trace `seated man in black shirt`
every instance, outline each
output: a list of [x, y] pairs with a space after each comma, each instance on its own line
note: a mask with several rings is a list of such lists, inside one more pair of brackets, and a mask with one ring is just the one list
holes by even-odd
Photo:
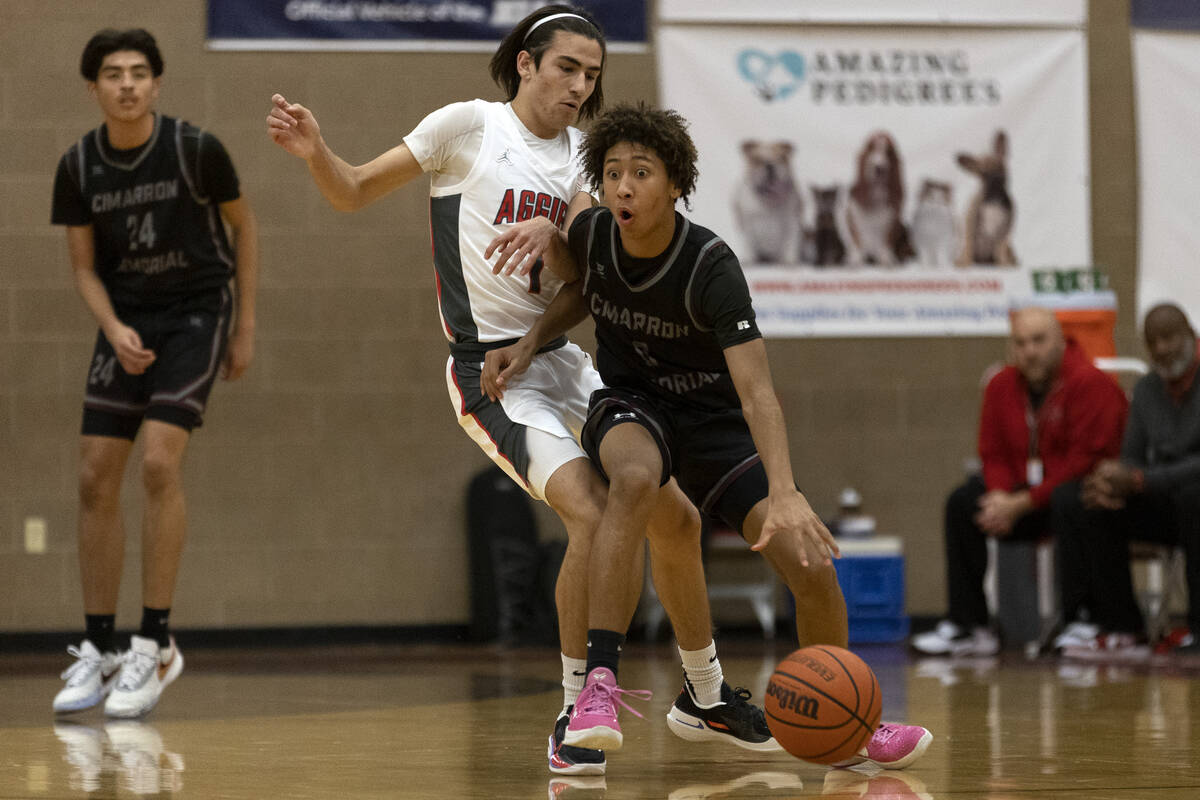
[[[563, 288], [542, 317], [518, 344], [488, 353], [483, 379], [485, 391], [498, 398], [508, 380], [522, 372], [540, 345], [562, 333], [591, 313], [596, 325], [597, 365], [606, 388], [593, 393], [582, 444], [610, 484], [608, 498], [590, 559], [588, 681], [568, 725], [566, 741], [605, 749], [621, 742], [615, 707], [623, 690], [616, 683], [619, 645], [635, 611], [627, 585], [657, 490], [673, 476], [697, 507], [722, 519], [768, 559], [796, 596], [799, 644], [847, 645], [847, 614], [830, 556], [837, 544], [794, 484], [784, 419], [772, 385], [764, 344], [755, 324], [748, 288], [737, 258], [721, 238], [674, 211], [676, 200], [689, 196], [697, 179], [696, 149], [678, 113], [624, 105], [599, 117], [580, 147], [585, 174], [603, 193], [606, 205], [581, 212], [571, 226], [568, 239], [544, 254], [547, 259], [573, 258], [583, 276]], [[883, 724], [861, 754], [844, 765], [872, 761], [884, 767], [903, 767], [922, 755], [932, 737], [920, 726]], [[668, 715], [674, 726], [695, 725], [698, 719], [682, 694]]]
[[[85, 640], [67, 650], [79, 659], [62, 674], [67, 683], [52, 702], [56, 713], [79, 711], [104, 701], [106, 715], [135, 718], [149, 711], [183, 668], [183, 660], [168, 630], [168, 618], [186, 531], [181, 464], [192, 430], [199, 426], [219, 367], [230, 380], [240, 376], [252, 360], [257, 266], [257, 226], [225, 149], [214, 136], [152, 109], [160, 89], [163, 61], [154, 38], [146, 30], [106, 30], [94, 35], [83, 50], [80, 69], [103, 114], [104, 124], [84, 135], [61, 159], [55, 180], [52, 222], [65, 226], [75, 284], [100, 327], [87, 375], [83, 414], [80, 474], [79, 556], [86, 623]], [[114, 621], [124, 557], [124, 536], [120, 496], [124, 469], [139, 430], [143, 441], [142, 624], [123, 656], [114, 641]], [[229, 285], [231, 278], [237, 282], [236, 315]]]
[[1166, 302], [1151, 308], [1144, 318], [1143, 334], [1153, 369], [1136, 383], [1119, 458], [1102, 460], [1084, 479], [1061, 486], [1053, 496], [1053, 525], [1058, 540], [1063, 617], [1069, 624], [1053, 644], [1068, 657], [1081, 659], [1134, 660], [1150, 657], [1144, 620], [1135, 596], [1130, 568], [1129, 543], [1134, 540], [1184, 547], [1189, 598], [1188, 629], [1176, 652], [1185, 657], [1200, 656], [1200, 512], [1200, 390], [1196, 378], [1200, 364], [1195, 331], [1181, 307]]

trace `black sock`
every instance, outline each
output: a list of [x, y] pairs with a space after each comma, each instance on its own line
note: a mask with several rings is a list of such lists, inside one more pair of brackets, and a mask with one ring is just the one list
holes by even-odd
[[587, 647], [587, 669], [589, 673], [593, 668], [604, 667], [612, 671], [615, 679], [618, 671], [618, 665], [621, 646], [625, 639], [624, 635], [613, 631], [601, 629], [589, 629]]
[[114, 644], [115, 632], [115, 614], [85, 614], [86, 638], [91, 641], [101, 653], [117, 651]]
[[162, 647], [169, 647], [169, 641], [168, 624], [170, 609], [156, 609], [144, 606], [141, 626], [138, 636], [153, 639]]

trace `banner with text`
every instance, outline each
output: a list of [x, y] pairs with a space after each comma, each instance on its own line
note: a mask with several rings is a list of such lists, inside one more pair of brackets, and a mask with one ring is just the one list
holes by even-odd
[[[1040, 26], [1080, 26], [1087, 20], [1087, 0], [918, 0], [786, 0], [737, 0], [658, 0], [658, 19], [664, 23], [690, 22], [712, 23], [763, 22], [767, 23], [878, 24]], [[1191, 3], [1195, 0], [1133, 0], [1135, 6], [1142, 2], [1178, 2]]]
[[1060, 269], [1091, 274], [1089, 177], [1084, 38], [1078, 28], [966, 29], [665, 24], [659, 28], [658, 45], [662, 104], [685, 115], [700, 153], [700, 178], [691, 217], [725, 237], [748, 270], [760, 313], [768, 317], [767, 331], [817, 335], [994, 335], [1006, 332], [1008, 307], [1032, 293], [1039, 273]]
[[[1137, 305], [1139, 322], [1149, 307], [1168, 300], [1182, 306], [1194, 324], [1200, 324], [1200, 282], [1195, 278], [1200, 251], [1200, 231], [1194, 218], [1200, 205], [1200, 183], [1193, 176], [1195, 145], [1200, 125], [1200, 111], [1192, 100], [1200, 94], [1200, 31], [1172, 32], [1136, 30], [1133, 35], [1138, 161], [1139, 240]], [[1200, 23], [1200, 10], [1194, 9], [1196, 19]]]
[[[528, 14], [547, 3], [536, 0], [208, 0], [207, 46], [214, 50], [455, 51], [493, 51], [500, 40]], [[645, 0], [581, 0], [576, 4], [593, 14], [605, 32], [611, 51], [646, 50], [647, 22]]]

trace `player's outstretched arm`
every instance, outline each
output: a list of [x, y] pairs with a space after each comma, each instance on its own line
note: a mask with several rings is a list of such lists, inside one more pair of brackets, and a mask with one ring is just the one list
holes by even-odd
[[288, 102], [281, 94], [272, 96], [272, 107], [267, 117], [268, 136], [280, 147], [305, 161], [316, 184], [323, 195], [334, 208], [341, 211], [356, 211], [423, 174], [421, 166], [404, 143], [394, 147], [366, 164], [354, 167], [336, 155], [325, 143], [314, 115], [304, 106]]
[[751, 547], [761, 551], [775, 535], [801, 537], [803, 544], [802, 564], [807, 567], [811, 562], [831, 564], [830, 553], [840, 555], [836, 541], [796, 487], [790, 459], [785, 423], [771, 379], [764, 341], [760, 338], [726, 348], [724, 354], [742, 406], [745, 417], [768, 478], [769, 488], [767, 513], [759, 539]]

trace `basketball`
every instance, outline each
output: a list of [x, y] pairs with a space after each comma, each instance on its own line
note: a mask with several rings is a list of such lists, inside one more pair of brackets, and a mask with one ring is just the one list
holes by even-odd
[[803, 648], [790, 654], [778, 664], [767, 686], [764, 709], [768, 725], [776, 741], [788, 752], [799, 759], [820, 764], [832, 764], [851, 757], [864, 747], [880, 722], [882, 705], [879, 683], [870, 667], [856, 655], [842, 648], [822, 645]]

